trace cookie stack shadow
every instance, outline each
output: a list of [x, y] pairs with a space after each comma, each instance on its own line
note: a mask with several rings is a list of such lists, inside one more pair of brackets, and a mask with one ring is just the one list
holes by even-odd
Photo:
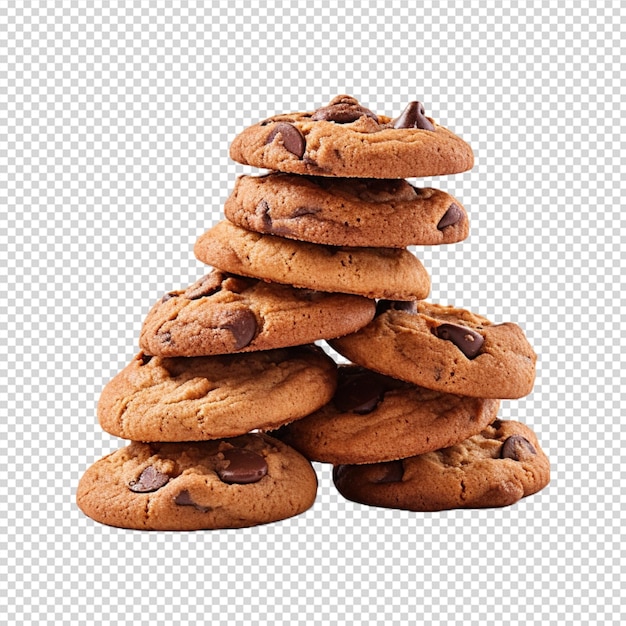
[[[536, 355], [517, 324], [495, 323], [464, 309], [427, 302], [431, 276], [407, 246], [452, 244], [468, 237], [470, 220], [458, 199], [438, 189], [414, 187], [405, 179], [459, 173], [474, 166], [470, 146], [426, 115], [420, 102], [411, 102], [397, 119], [376, 114], [346, 95], [315, 111], [274, 116], [244, 130], [231, 145], [231, 157], [239, 162], [271, 171], [265, 174], [240, 176], [224, 207], [225, 219], [199, 237], [193, 251], [211, 270], [190, 286], [166, 293], [147, 314], [140, 335], [140, 353], [105, 386], [97, 407], [102, 429], [131, 443], [92, 465], [81, 478], [76, 495], [80, 509], [98, 522], [128, 528], [174, 530], [245, 527], [284, 519], [306, 511], [314, 503], [318, 482], [311, 461], [333, 464], [333, 481], [343, 497], [369, 505], [423, 511], [508, 505], [543, 488], [549, 482], [549, 463], [533, 432], [524, 424], [498, 419], [500, 399], [526, 396], [534, 385]], [[338, 364], [316, 342], [325, 341], [350, 363]]]

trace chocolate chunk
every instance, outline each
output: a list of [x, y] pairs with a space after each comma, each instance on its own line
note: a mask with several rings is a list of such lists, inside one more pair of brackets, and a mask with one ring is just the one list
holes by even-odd
[[250, 309], [237, 309], [228, 314], [221, 327], [228, 330], [232, 333], [235, 343], [234, 349], [238, 350], [243, 348], [250, 344], [254, 337], [257, 331], [257, 324], [256, 317]]
[[454, 225], [462, 220], [464, 216], [462, 211], [460, 207], [456, 204], [452, 203], [446, 212], [442, 217], [437, 225], [437, 230], [442, 230], [448, 226]]
[[281, 134], [283, 145], [285, 149], [301, 159], [304, 154], [306, 146], [305, 138], [297, 128], [291, 124], [282, 122], [276, 124], [270, 133], [266, 141], [267, 144], [272, 143], [277, 134]]
[[370, 110], [360, 105], [356, 99], [349, 96], [338, 96], [330, 102], [328, 106], [317, 109], [311, 119], [314, 121], [329, 121], [341, 124], [354, 122], [364, 115], [373, 119], [378, 123], [378, 117]]
[[376, 308], [376, 317], [389, 310], [393, 310], [404, 311], [413, 314], [417, 312], [417, 301], [402, 301], [381, 299], [377, 301]]
[[185, 290], [184, 295], [186, 299], [193, 300], [198, 299], [203, 297], [207, 297], [217, 292], [221, 289], [221, 285], [224, 279], [223, 273], [219, 271], [212, 271], [211, 273], [207, 274]]
[[350, 373], [346, 372], [345, 368], [340, 368], [339, 372], [340, 378], [333, 402], [337, 409], [343, 412], [350, 411], [362, 415], [372, 412], [382, 399], [385, 391], [384, 387], [380, 379], [374, 372], [370, 372], [366, 370], [361, 370], [356, 373]]
[[393, 121], [393, 128], [398, 129], [408, 129], [413, 128], [434, 131], [435, 127], [425, 115], [425, 109], [422, 103], [418, 101], [414, 101], [409, 103], [400, 116]]
[[211, 511], [213, 507], [203, 506], [198, 504], [193, 501], [190, 495], [188, 490], [182, 490], [174, 499], [175, 504], [182, 506], [192, 506], [201, 512], [205, 513]]
[[153, 466], [149, 466], [145, 468], [136, 481], [131, 481], [128, 486], [131, 491], [138, 493], [145, 493], [157, 491], [159, 489], [169, 482], [170, 478], [167, 474], [162, 473]]
[[524, 437], [520, 435], [512, 435], [504, 441], [501, 450], [501, 458], [506, 459], [511, 459], [515, 461], [521, 461], [537, 454], [536, 450], [532, 444]]
[[402, 481], [404, 470], [402, 460], [397, 460], [378, 464], [382, 472], [377, 478], [375, 482], [379, 484], [398, 482]]
[[146, 365], [147, 364], [152, 360], [153, 356], [149, 355], [146, 354], [142, 352], [140, 356], [142, 363], [142, 365]]
[[439, 338], [450, 341], [459, 348], [460, 351], [469, 359], [473, 359], [479, 352], [483, 344], [484, 340], [481, 334], [467, 327], [453, 324], [443, 324], [432, 329], [433, 334]]
[[229, 484], [248, 484], [258, 482], [267, 474], [268, 466], [264, 457], [252, 451], [242, 448], [231, 448], [222, 452], [225, 461], [224, 466], [217, 469], [217, 473], [222, 481]]
[[161, 298], [161, 302], [163, 303], [177, 296], [178, 294], [175, 292], [168, 292]]

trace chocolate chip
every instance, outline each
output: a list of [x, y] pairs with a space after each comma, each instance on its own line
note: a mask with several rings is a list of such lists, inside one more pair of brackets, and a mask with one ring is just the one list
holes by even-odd
[[164, 295], [161, 300], [163, 303], [177, 296], [177, 293], [173, 292], [169, 292]]
[[217, 469], [217, 473], [222, 481], [229, 484], [248, 484], [257, 482], [263, 478], [268, 472], [268, 466], [264, 457], [252, 451], [242, 448], [231, 448], [222, 452], [225, 461], [224, 466]]
[[159, 337], [161, 341], [161, 342], [166, 344], [171, 342], [172, 337], [170, 332], [166, 330], [166, 332], [160, 334]]
[[349, 467], [348, 465], [336, 465], [335, 467], [334, 465], [332, 472], [333, 480], [335, 483], [339, 480], [341, 480], [344, 475]]
[[393, 128], [398, 129], [408, 129], [413, 128], [434, 131], [435, 127], [425, 115], [425, 109], [422, 103], [418, 101], [414, 101], [409, 103], [402, 113], [393, 123]]
[[343, 368], [340, 368], [339, 373], [340, 377], [337, 389], [333, 399], [333, 402], [337, 409], [343, 412], [351, 411], [357, 414], [362, 415], [372, 412], [382, 399], [385, 391], [384, 387], [379, 378], [374, 372], [370, 372], [366, 370], [360, 370], [355, 373], [347, 371]]
[[223, 273], [218, 271], [212, 271], [211, 273], [207, 274], [185, 290], [184, 295], [186, 299], [193, 300], [198, 299], [203, 297], [207, 297], [217, 292], [221, 289], [221, 285], [224, 279]]
[[377, 301], [376, 308], [376, 317], [389, 310], [404, 311], [411, 314], [417, 313], [417, 301], [402, 301], [381, 299]]
[[521, 461], [530, 456], [533, 456], [537, 454], [536, 450], [532, 444], [524, 437], [520, 435], [512, 435], [504, 441], [501, 450], [501, 458], [506, 459], [511, 459], [515, 461]]
[[141, 353], [140, 357], [142, 362], [142, 365], [146, 365], [147, 364], [151, 361], [153, 357], [152, 355], [148, 355], [144, 353]]
[[190, 495], [188, 490], [182, 490], [174, 499], [175, 504], [182, 506], [192, 506], [201, 512], [205, 513], [211, 511], [213, 507], [203, 506], [198, 504], [193, 501]]
[[301, 158], [304, 154], [306, 146], [305, 138], [297, 128], [291, 124], [283, 122], [275, 124], [266, 141], [267, 144], [271, 143], [278, 134], [281, 135], [284, 148], [299, 158]]
[[349, 107], [331, 107], [320, 109], [314, 114], [312, 119], [315, 121], [330, 121], [341, 124], [354, 122], [360, 118], [364, 113], [353, 108]]
[[403, 464], [401, 460], [397, 460], [379, 464], [379, 468], [382, 470], [382, 474], [374, 481], [379, 484], [398, 482], [402, 481], [404, 470]]
[[338, 96], [330, 102], [328, 106], [316, 110], [311, 119], [314, 121], [329, 121], [341, 124], [354, 122], [364, 115], [373, 119], [378, 123], [378, 117], [370, 110], [360, 105], [356, 99], [349, 96]]
[[[293, 229], [287, 225], [273, 222], [271, 215], [269, 203], [264, 199], [257, 204], [255, 211], [255, 215], [260, 219], [260, 225], [262, 232], [280, 235], [289, 235], [293, 233]], [[320, 208], [302, 206], [296, 208], [287, 219], [291, 219], [309, 215], [314, 215], [320, 212]]]
[[162, 473], [153, 466], [149, 466], [145, 468], [136, 481], [131, 481], [128, 486], [131, 491], [138, 493], [144, 493], [157, 491], [159, 489], [169, 482], [170, 478], [167, 474]]
[[272, 232], [272, 221], [270, 213], [270, 208], [268, 202], [264, 199], [257, 204], [257, 206], [255, 210], [255, 214], [261, 219], [263, 231], [266, 232]]
[[459, 206], [455, 203], [452, 203], [446, 212], [442, 217], [437, 225], [437, 229], [442, 230], [448, 226], [454, 225], [459, 222], [463, 219], [463, 212]]
[[459, 348], [464, 355], [469, 359], [474, 358], [478, 353], [483, 345], [484, 339], [481, 334], [467, 327], [453, 324], [443, 324], [432, 329], [433, 334], [439, 338], [450, 341]]
[[238, 309], [229, 313], [227, 317], [221, 325], [221, 327], [228, 330], [232, 333], [235, 343], [235, 349], [238, 350], [243, 348], [250, 344], [257, 332], [257, 322], [256, 317], [250, 309]]
[[[393, 483], [402, 481], [404, 473], [404, 468], [402, 460], [396, 460], [388, 462], [378, 463], [373, 466], [376, 470], [374, 474], [370, 479], [372, 483], [377, 484]], [[337, 465], [333, 467], [333, 481], [337, 484], [344, 481], [349, 484], [352, 480], [351, 479], [356, 472], [358, 482], [359, 466], [351, 465]]]

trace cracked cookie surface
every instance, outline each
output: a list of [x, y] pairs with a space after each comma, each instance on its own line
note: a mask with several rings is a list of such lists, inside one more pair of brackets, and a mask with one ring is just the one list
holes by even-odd
[[354, 295], [335, 294], [292, 287], [229, 274], [214, 270], [188, 288], [168, 293], [155, 304], [144, 321], [139, 342], [141, 349], [147, 354], [169, 357], [180, 356], [202, 356], [264, 350], [307, 344], [354, 332], [369, 322], [374, 317], [375, 305], [371, 300]]
[[450, 447], [397, 461], [367, 465], [336, 465], [333, 471], [333, 479], [338, 490], [347, 499], [369, 505], [418, 511], [434, 511], [461, 508], [478, 508], [507, 506], [544, 488], [550, 481], [550, 462], [541, 448], [534, 432], [519, 422], [497, 420], [478, 434]]
[[450, 244], [465, 239], [469, 233], [469, 221], [465, 210], [459, 201], [445, 192], [431, 188], [416, 188], [404, 180], [326, 178], [275, 173], [262, 176], [240, 176], [224, 206], [224, 211], [228, 220], [248, 230], [293, 239], [334, 246], [378, 247], [402, 248], [412, 245]]
[[298, 112], [276, 115], [247, 128], [234, 138], [230, 148], [230, 157], [239, 163], [283, 172], [321, 176], [378, 178], [404, 178], [434, 176], [458, 173], [471, 169], [474, 160], [471, 148], [465, 141], [424, 114], [423, 105], [416, 101], [410, 103], [402, 114], [396, 118], [375, 114], [363, 107], [352, 97], [343, 95], [335, 98], [326, 106], [311, 112]]
[[427, 297], [430, 290], [430, 277], [417, 257], [405, 249], [379, 248], [359, 248], [327, 246], [248, 231], [224, 220], [200, 236], [194, 247], [195, 256], [202, 262], [227, 272], [312, 290], [360, 295], [369, 298], [387, 298], [401, 300], [413, 300]]
[[520, 327], [510, 322], [494, 324], [484, 317], [463, 309], [423, 301], [415, 303], [412, 311], [394, 309], [395, 304], [375, 317], [371, 323], [355, 333], [329, 342], [334, 349], [351, 361], [368, 368], [431, 389], [462, 395], [485, 398], [518, 398], [531, 393], [535, 378], [536, 355]]
[[292, 446], [310, 460], [338, 464], [376, 463], [417, 455], [451, 445], [479, 432], [496, 418], [500, 400], [459, 396], [426, 389], [388, 377], [355, 365], [341, 365], [338, 370], [338, 384], [333, 399], [326, 405], [311, 415], [293, 422], [270, 434]]
[[203, 357], [149, 357], [141, 352], [105, 386], [98, 403], [98, 418], [101, 426], [106, 432], [125, 439], [143, 441], [184, 441], [203, 440], [240, 435], [257, 428], [274, 428], [309, 414], [329, 401], [336, 387], [336, 364], [318, 346], [304, 346], [238, 355], [226, 355]]
[[248, 527], [284, 519], [306, 511], [314, 502], [317, 489], [317, 479], [311, 464], [298, 453], [281, 442], [262, 434], [254, 433], [235, 438], [216, 441], [180, 443], [145, 443], [135, 442], [101, 459], [88, 468], [79, 482], [76, 498], [78, 506], [86, 515], [103, 524], [131, 529], [152, 530], [193, 530]]

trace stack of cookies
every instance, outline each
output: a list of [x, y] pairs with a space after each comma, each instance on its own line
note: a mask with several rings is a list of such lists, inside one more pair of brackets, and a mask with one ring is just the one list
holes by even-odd
[[[420, 102], [411, 102], [397, 119], [375, 114], [348, 96], [339, 96], [317, 111], [274, 116], [246, 129], [232, 142], [231, 157], [238, 162], [272, 171], [259, 176], [240, 176], [224, 207], [225, 219], [198, 238], [193, 252], [211, 270], [189, 287], [166, 293], [146, 316], [140, 336], [141, 353], [104, 388], [98, 407], [99, 424], [109, 433], [130, 440], [130, 445], [95, 463], [82, 477], [76, 498], [83, 512], [101, 522], [129, 528], [190, 529], [250, 526], [290, 517], [308, 509], [315, 499], [317, 479], [310, 461], [332, 463], [335, 486], [346, 498], [367, 504], [420, 511], [508, 505], [544, 487], [549, 482], [549, 463], [532, 431], [522, 424], [497, 419], [500, 398], [520, 398], [533, 388], [536, 356], [517, 324], [497, 324], [463, 309], [426, 302], [430, 289], [430, 275], [408, 246], [461, 242], [469, 233], [469, 219], [460, 201], [440, 190], [412, 186], [405, 178], [455, 174], [473, 167], [473, 151], [463, 140], [427, 116]], [[324, 340], [350, 363], [338, 365], [315, 343]]]

